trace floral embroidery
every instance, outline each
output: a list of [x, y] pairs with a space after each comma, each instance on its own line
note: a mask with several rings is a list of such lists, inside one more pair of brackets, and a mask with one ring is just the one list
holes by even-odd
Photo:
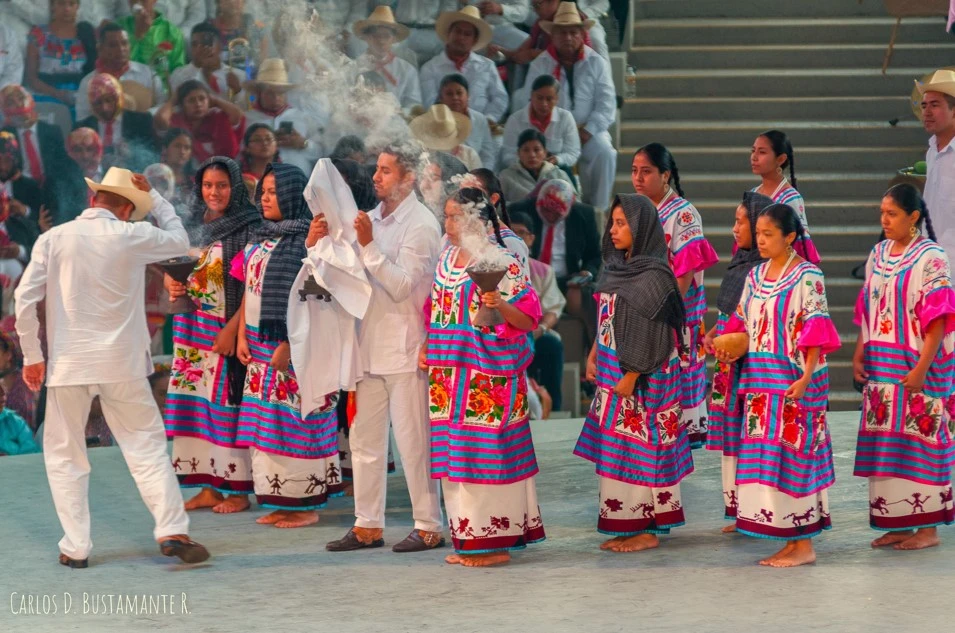
[[645, 442], [649, 441], [649, 431], [646, 418], [646, 410], [642, 403], [635, 401], [635, 397], [626, 398], [620, 399], [620, 408], [614, 426], [614, 431], [620, 434], [638, 439]]
[[713, 379], [713, 388], [711, 400], [712, 406], [719, 408], [725, 406], [728, 395], [729, 389], [731, 365], [717, 361]]
[[781, 439], [783, 443], [797, 450], [801, 450], [804, 442], [805, 429], [803, 425], [803, 416], [798, 405], [795, 401], [787, 398], [784, 402], [783, 407], [783, 416], [781, 434]]
[[264, 374], [263, 370], [258, 363], [249, 363], [246, 381], [245, 394], [261, 398]]
[[485, 426], [500, 426], [503, 421], [504, 411], [506, 406], [510, 400], [510, 391], [507, 387], [507, 378], [503, 376], [493, 376], [476, 371], [469, 382], [467, 404], [465, 413], [467, 423]]
[[680, 434], [681, 428], [680, 424], [681, 418], [681, 411], [678, 404], [675, 407], [657, 414], [657, 419], [658, 425], [661, 431], [660, 438], [662, 444], [671, 444], [677, 441]]
[[867, 429], [872, 430], [880, 430], [887, 426], [889, 422], [889, 413], [890, 397], [888, 392], [888, 388], [867, 385], [866, 389], [865, 404], [865, 411], [864, 415]]
[[922, 393], [912, 393], [908, 398], [907, 407], [908, 413], [905, 417], [905, 430], [907, 434], [915, 435], [926, 441], [938, 442], [938, 432], [942, 417], [942, 403], [940, 399], [929, 397]]
[[179, 346], [175, 347], [175, 353], [170, 374], [170, 386], [178, 390], [196, 392], [198, 384], [202, 381], [205, 372], [204, 365], [205, 357], [197, 348]]
[[431, 419], [447, 419], [451, 412], [451, 394], [454, 382], [453, 380], [454, 368], [438, 367], [434, 367], [430, 369], [429, 380], [429, 408], [431, 415]]
[[276, 371], [274, 383], [269, 401], [295, 408], [299, 407], [299, 387], [296, 379], [285, 372]]
[[767, 427], [768, 410], [767, 394], [763, 393], [759, 394], [747, 394], [747, 435], [750, 437], [764, 437], [766, 433]]

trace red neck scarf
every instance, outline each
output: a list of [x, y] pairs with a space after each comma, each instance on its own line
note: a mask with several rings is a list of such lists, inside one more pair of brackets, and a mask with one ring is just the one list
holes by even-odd
[[115, 71], [105, 65], [101, 59], [97, 59], [95, 66], [97, 72], [111, 75], [117, 79], [121, 79], [121, 77], [129, 71], [130, 65], [128, 61], [119, 71]]
[[[553, 58], [556, 63], [555, 67], [552, 73], [555, 78], [560, 81], [564, 66], [558, 55], [556, 48], [552, 42], [545, 51]], [[582, 46], [574, 62], [575, 63], [583, 60], [584, 56], [584, 49]]]
[[268, 110], [264, 109], [261, 105], [261, 100], [257, 98], [253, 105], [253, 109], [263, 113], [273, 118], [275, 118], [279, 116], [287, 110], [291, 107], [287, 104], [279, 109], [277, 110]]
[[385, 79], [394, 86], [398, 84], [397, 80], [391, 72], [385, 67], [395, 59], [394, 53], [390, 52], [385, 58], [381, 59], [370, 54], [368, 55], [377, 72]]
[[546, 119], [538, 119], [534, 112], [533, 107], [528, 109], [529, 122], [544, 135], [551, 122], [553, 115], [553, 109], [548, 115]]
[[468, 60], [470, 56], [470, 52], [462, 56], [458, 57], [452, 56], [450, 52], [446, 49], [445, 53], [449, 60], [453, 62], [458, 73], [463, 72], [464, 65]]

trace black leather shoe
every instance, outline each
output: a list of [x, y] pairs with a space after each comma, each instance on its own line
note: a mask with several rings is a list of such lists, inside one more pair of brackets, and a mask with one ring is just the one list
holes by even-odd
[[415, 529], [404, 540], [393, 546], [393, 552], [400, 553], [418, 552], [443, 547], [446, 543], [440, 532], [428, 532]]
[[330, 542], [326, 544], [326, 551], [339, 552], [351, 551], [368, 548], [381, 548], [384, 544], [384, 538], [379, 538], [368, 543], [360, 541], [352, 528], [342, 539]]
[[175, 539], [170, 539], [160, 543], [160, 550], [163, 555], [169, 557], [178, 557], [182, 562], [192, 564], [203, 562], [210, 557], [208, 550], [200, 544], [191, 540], [184, 541]]
[[59, 556], [59, 564], [69, 567], [73, 569], [83, 569], [88, 568], [88, 559], [73, 559], [62, 553]]

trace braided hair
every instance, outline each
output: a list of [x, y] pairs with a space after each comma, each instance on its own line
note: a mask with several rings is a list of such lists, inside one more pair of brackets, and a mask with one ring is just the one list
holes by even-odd
[[471, 205], [478, 210], [480, 219], [484, 223], [490, 222], [493, 228], [497, 243], [502, 247], [506, 248], [501, 233], [501, 223], [494, 205], [491, 204], [488, 195], [483, 191], [475, 187], [465, 187], [458, 190], [450, 199], [460, 205]]
[[771, 130], [759, 135], [768, 140], [775, 156], [786, 155], [786, 161], [779, 167], [784, 168], [788, 166], [790, 174], [789, 181], [793, 188], [798, 190], [794, 167], [794, 152], [792, 144], [785, 133], [777, 130]]
[[679, 172], [675, 160], [669, 150], [663, 145], [654, 141], [638, 149], [634, 154], [634, 158], [638, 155], [643, 154], [661, 173], [670, 172], [670, 184], [680, 197], [686, 197], [681, 186]]
[[921, 214], [916, 224], [920, 230], [924, 222], [925, 229], [928, 236], [932, 241], [937, 241], [932, 221], [929, 214], [929, 210], [919, 190], [913, 185], [909, 183], [902, 183], [892, 186], [884, 195], [884, 197], [890, 197], [908, 216], [917, 211]]
[[495, 213], [499, 219], [505, 226], [509, 226], [511, 222], [507, 209], [502, 187], [500, 181], [491, 169], [484, 168], [479, 168], [471, 171], [470, 174], [476, 177], [482, 182], [486, 195], [489, 200], [496, 194], [497, 196], [497, 202], [493, 205]]

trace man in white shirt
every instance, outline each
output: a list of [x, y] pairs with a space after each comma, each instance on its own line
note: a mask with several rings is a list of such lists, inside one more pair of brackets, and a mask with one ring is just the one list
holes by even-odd
[[955, 72], [948, 70], [938, 70], [923, 84], [918, 85], [922, 95], [921, 107], [923, 126], [932, 135], [926, 157], [927, 173], [923, 197], [930, 214], [937, 241], [945, 250], [950, 260], [955, 260], [955, 148], [952, 144], [955, 133]]
[[500, 121], [508, 108], [508, 96], [494, 62], [473, 52], [485, 48], [492, 38], [491, 26], [481, 19], [477, 7], [467, 6], [458, 11], [442, 13], [435, 27], [435, 32], [445, 44], [445, 50], [421, 67], [420, 76], [423, 104], [429, 106], [437, 102], [441, 81], [445, 76], [457, 73], [463, 75], [469, 83], [469, 107], [482, 113], [493, 123]]
[[169, 79], [171, 91], [174, 95], [179, 86], [189, 80], [197, 80], [208, 86], [213, 93], [229, 101], [238, 101], [237, 97], [242, 88], [240, 75], [222, 62], [220, 34], [211, 23], [201, 23], [192, 28], [190, 39], [190, 63], [175, 70]]
[[[414, 53], [420, 68], [442, 50], [442, 41], [436, 33], [437, 29], [436, 22], [441, 12], [454, 11], [459, 7], [459, 0], [397, 0], [395, 7], [395, 14], [397, 21], [411, 30], [410, 36], [403, 45]], [[433, 100], [425, 103], [429, 106], [433, 104]]]
[[15, 31], [5, 24], [0, 23], [0, 88], [13, 84], [21, 84], [23, 79], [24, 64], [22, 46]]
[[[352, 26], [357, 20], [367, 15], [367, 3], [360, 0], [308, 0], [309, 6], [314, 7], [323, 25], [332, 33], [337, 36], [342, 52], [352, 59], [356, 59], [363, 52], [363, 43], [351, 33]], [[206, 0], [211, 3], [215, 0]]]
[[481, 17], [489, 23], [493, 30], [492, 43], [505, 49], [513, 49], [519, 47], [527, 37], [527, 33], [515, 25], [522, 22], [531, 11], [531, 0], [466, 0], [467, 4], [475, 6], [479, 9]]
[[[147, 264], [187, 254], [188, 236], [172, 206], [154, 191], [144, 177], [113, 167], [100, 185], [87, 180], [95, 195], [93, 207], [85, 210], [77, 219], [54, 228], [40, 236], [33, 248], [31, 261], [16, 291], [16, 325], [24, 356], [23, 378], [32, 391], [38, 391], [46, 378], [47, 404], [43, 441], [45, 462], [52, 496], [65, 535], [60, 542], [60, 563], [73, 568], [85, 568], [91, 548], [88, 491], [90, 465], [87, 458], [84, 431], [93, 398], [99, 396], [104, 415], [156, 524], [154, 534], [163, 554], [194, 564], [210, 557], [205, 548], [187, 538], [188, 521], [179, 487], [166, 450], [165, 428], [147, 379], [152, 370], [146, 321], [144, 291]], [[39, 336], [38, 306], [45, 298], [49, 369], [48, 373]], [[147, 222], [126, 222], [144, 217], [151, 209], [159, 228]]]
[[151, 93], [152, 101], [147, 108], [143, 108], [143, 104], [137, 104], [137, 111], [149, 110], [153, 112], [167, 99], [162, 81], [150, 67], [144, 64], [130, 60], [130, 45], [128, 35], [122, 27], [115, 23], [108, 23], [99, 29], [97, 48], [97, 70], [86, 75], [82, 80], [76, 93], [76, 120], [81, 121], [92, 114], [87, 92], [89, 83], [98, 72], [111, 74], [121, 82], [135, 82], [146, 88]]
[[386, 497], [386, 472], [390, 418], [409, 490], [415, 526], [407, 538], [393, 547], [394, 552], [416, 552], [444, 545], [438, 483], [430, 474], [430, 434], [427, 375], [417, 368], [418, 349], [426, 339], [422, 308], [429, 293], [440, 244], [440, 228], [433, 214], [417, 198], [413, 192], [419, 157], [405, 149], [390, 146], [379, 155], [374, 181], [376, 193], [381, 203], [370, 213], [361, 212], [355, 222], [360, 257], [373, 287], [370, 305], [359, 327], [359, 345], [364, 375], [356, 388], [356, 415], [349, 437], [352, 454], [356, 523], [344, 538], [327, 544], [329, 551], [345, 551], [382, 546]]
[[613, 147], [608, 129], [616, 119], [616, 94], [608, 61], [584, 44], [583, 33], [592, 24], [591, 20], [582, 21], [573, 2], [562, 2], [553, 21], [542, 21], [540, 27], [551, 34], [556, 54], [549, 50], [539, 56], [531, 63], [524, 88], [515, 95], [515, 109], [523, 107], [529, 100], [529, 91], [538, 77], [549, 74], [558, 78], [560, 85], [558, 105], [574, 114], [581, 145], [579, 168], [583, 201], [602, 211], [609, 206], [615, 178], [617, 153]]
[[385, 79], [386, 89], [397, 98], [403, 110], [407, 112], [415, 105], [419, 105], [422, 101], [417, 68], [407, 61], [396, 56], [392, 50], [393, 44], [407, 39], [410, 33], [408, 28], [396, 22], [389, 6], [377, 6], [369, 18], [357, 21], [353, 27], [355, 35], [369, 45], [366, 52], [357, 59], [356, 66], [358, 72], [375, 71]]
[[548, 161], [554, 164], [571, 168], [576, 165], [581, 153], [580, 136], [572, 113], [558, 106], [560, 85], [553, 75], [546, 74], [536, 78], [531, 85], [530, 102], [527, 106], [510, 114], [505, 125], [501, 155], [501, 161], [504, 167], [509, 166], [517, 161], [518, 139], [523, 130], [535, 128], [543, 133], [547, 142]]

